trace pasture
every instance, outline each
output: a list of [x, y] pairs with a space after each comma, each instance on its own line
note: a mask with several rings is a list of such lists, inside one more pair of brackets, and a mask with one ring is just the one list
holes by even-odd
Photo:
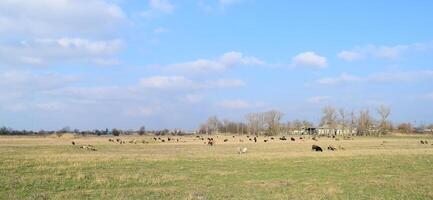
[[[156, 140], [152, 136], [118, 137], [125, 141], [136, 140], [137, 144], [127, 142], [123, 144], [108, 141], [110, 137], [66, 137], [62, 138], [27, 136], [0, 136], [0, 199], [433, 199], [433, 138], [429, 136], [355, 137], [351, 140], [326, 138], [322, 137], [315, 141], [308, 137], [302, 140], [297, 136], [295, 141], [283, 140], [259, 137], [257, 143], [244, 136], [212, 136], [216, 141], [214, 146], [205, 145], [205, 141], [193, 136], [171, 136], [177, 140], [166, 141]], [[310, 149], [313, 144], [323, 147], [324, 152], [314, 152]], [[79, 148], [83, 145], [93, 145], [96, 151]], [[247, 152], [243, 154], [238, 153], [238, 147], [247, 148]], [[331, 145], [338, 149], [332, 152], [326, 148]], [[421, 140], [429, 142], [421, 145]], [[167, 140], [167, 136], [158, 136]], [[73, 140], [77, 145], [72, 145]]]

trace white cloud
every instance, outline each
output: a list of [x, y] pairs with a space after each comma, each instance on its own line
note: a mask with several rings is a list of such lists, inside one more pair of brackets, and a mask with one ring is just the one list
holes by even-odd
[[122, 46], [122, 41], [119, 39], [112, 40], [92, 41], [87, 39], [79, 38], [59, 38], [57, 39], [39, 39], [35, 41], [38, 44], [44, 46], [49, 46], [66, 50], [70, 50], [77, 51], [87, 54], [99, 55], [104, 54], [112, 54], [118, 51]]
[[117, 59], [113, 58], [109, 58], [105, 59], [106, 58], [96, 58], [95, 60], [94, 58], [94, 63], [101, 66], [105, 66], [116, 65], [120, 64], [120, 61]]
[[155, 114], [155, 108], [148, 107], [142, 106], [137, 107], [129, 108], [126, 112], [126, 114], [129, 116], [136, 117], [145, 116], [143, 117], [153, 116], [151, 115]]
[[55, 39], [44, 39], [26, 40], [22, 41], [18, 44], [14, 44], [7, 46], [0, 46], [0, 56], [1, 60], [0, 63], [12, 64], [35, 65], [49, 64], [58, 61], [63, 62], [68, 61], [77, 62], [87, 62], [106, 65], [107, 64], [113, 64], [113, 58], [110, 58], [122, 48], [123, 43], [120, 39], [108, 40], [90, 40], [82, 38], [57, 38]]
[[235, 66], [256, 65], [262, 65], [265, 63], [259, 59], [254, 57], [246, 56], [239, 52], [235, 52], [231, 51], [233, 52], [228, 52], [224, 54], [217, 59], [211, 59], [213, 60], [205, 59], [200, 59], [193, 61], [186, 62], [182, 63], [172, 64], [165, 67], [166, 69], [174, 71], [181, 71], [191, 73], [204, 73], [216, 71], [222, 71]]
[[433, 49], [433, 42], [427, 42], [425, 43], [417, 43], [405, 45], [401, 45], [387, 46], [382, 45], [382, 46], [375, 45], [369, 44], [371, 45], [360, 46], [356, 47], [351, 50], [345, 50], [337, 54], [338, 57], [344, 60], [349, 61], [357, 60], [365, 58], [377, 58], [381, 59], [394, 60], [400, 58], [404, 53], [418, 51], [425, 51]]
[[172, 13], [174, 10], [174, 5], [172, 4], [167, 0], [151, 0], [149, 1], [150, 7], [154, 10], [156, 10], [165, 13]]
[[28, 71], [8, 71], [4, 72], [0, 72], [0, 91], [4, 91], [6, 90], [14, 92], [17, 91], [29, 92], [41, 90], [48, 90], [56, 88], [62, 87], [77, 80], [77, 78], [72, 76], [68, 76], [52, 73], [46, 73], [38, 74]]
[[331, 98], [330, 96], [313, 96], [315, 97], [311, 97], [306, 100], [308, 103], [315, 104], [320, 104], [326, 102], [327, 102], [332, 99]]
[[347, 51], [344, 51], [340, 52], [337, 56], [342, 59], [348, 61], [352, 61], [357, 60], [362, 58], [362, 55], [361, 54], [357, 52]]
[[155, 77], [144, 78], [140, 80], [140, 85], [141, 87], [150, 88], [157, 88], [161, 89], [170, 88], [190, 88], [195, 86], [193, 82], [193, 81], [190, 80], [182, 76], [153, 76]]
[[316, 81], [318, 84], [325, 85], [333, 85], [349, 83], [354, 82], [379, 83], [384, 82], [409, 82], [414, 81], [431, 80], [433, 77], [433, 70], [419, 70], [417, 71], [397, 71], [377, 73], [372, 74], [363, 77], [350, 75], [351, 74], [343, 73], [337, 77], [333, 77], [323, 78]]
[[350, 75], [346, 73], [342, 73], [340, 76], [336, 77], [332, 77], [324, 78], [317, 80], [317, 83], [324, 85], [331, 85], [344, 83], [351, 82], [361, 81], [362, 79], [359, 77]]
[[205, 82], [197, 82], [189, 79], [183, 76], [152, 76], [154, 77], [142, 78], [139, 85], [144, 88], [167, 89], [198, 89], [219, 88], [240, 87], [246, 85], [242, 80], [234, 79], [224, 79], [212, 80]]
[[188, 94], [181, 98], [182, 101], [193, 104], [201, 102], [204, 98], [204, 96], [199, 94]]
[[20, 34], [24, 35], [49, 36], [59, 36], [73, 33], [76, 34], [100, 34], [107, 30], [111, 30], [119, 24], [123, 23], [126, 17], [121, 8], [114, 4], [104, 0], [8, 0], [4, 1], [0, 1], [0, 34], [15, 35]]
[[323, 68], [327, 67], [327, 61], [326, 57], [325, 57], [318, 55], [314, 52], [305, 52], [297, 55], [292, 58], [292, 65], [296, 67], [308, 67], [319, 68]]
[[218, 101], [217, 106], [225, 108], [234, 109], [244, 109], [252, 107], [252, 106], [249, 102], [241, 100], [225, 100], [220, 102], [219, 103]]
[[211, 87], [212, 88], [214, 87], [219, 88], [236, 87], [241, 87], [246, 85], [246, 83], [244, 81], [236, 79], [218, 79], [220, 80], [210, 81], [207, 83], [207, 87]]
[[168, 0], [149, 0], [149, 9], [140, 13], [140, 16], [148, 18], [152, 18], [159, 15], [164, 14], [171, 14], [174, 12], [175, 8], [175, 6]]

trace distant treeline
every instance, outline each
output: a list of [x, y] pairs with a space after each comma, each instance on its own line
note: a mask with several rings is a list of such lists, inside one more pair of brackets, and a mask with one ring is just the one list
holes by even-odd
[[200, 125], [198, 132], [204, 134], [226, 133], [237, 134], [268, 135], [268, 136], [282, 134], [307, 134], [330, 135], [347, 135], [370, 136], [379, 136], [388, 134], [389, 132], [410, 133], [433, 133], [433, 124], [427, 125], [419, 125], [415, 126], [409, 122], [395, 124], [388, 120], [392, 110], [386, 106], [380, 106], [371, 113], [369, 109], [353, 110], [347, 111], [342, 108], [338, 109], [331, 106], [327, 106], [322, 109], [322, 116], [320, 121], [317, 125], [307, 120], [297, 120], [282, 122], [283, 113], [277, 110], [271, 110], [264, 112], [250, 113], [245, 116], [245, 122], [237, 122], [226, 119], [221, 120], [216, 116], [211, 116], [205, 122]]
[[245, 122], [237, 122], [226, 119], [221, 120], [216, 116], [209, 117], [206, 121], [199, 126], [197, 131], [191, 132], [184, 132], [180, 130], [169, 130], [167, 129], [148, 131], [143, 126], [136, 130], [106, 129], [102, 129], [88, 130], [84, 131], [67, 127], [61, 129], [56, 131], [48, 131], [42, 130], [38, 131], [16, 130], [5, 127], [0, 128], [0, 135], [43, 135], [72, 133], [78, 135], [95, 135], [99, 136], [106, 135], [111, 135], [115, 136], [124, 135], [174, 135], [197, 134], [206, 134], [208, 135], [221, 133], [242, 135], [246, 134], [255, 135], [301, 134], [336, 135], [380, 136], [388, 134], [389, 132], [410, 133], [433, 133], [433, 124], [427, 125], [419, 125], [415, 126], [410, 122], [395, 124], [388, 120], [391, 110], [389, 107], [383, 106], [378, 107], [375, 112], [371, 112], [367, 109], [356, 110], [347, 111], [341, 108], [337, 109], [330, 106], [327, 106], [322, 109], [322, 116], [319, 124], [316, 125], [312, 122], [305, 120], [297, 120], [282, 122], [283, 113], [277, 110], [271, 110], [264, 112], [250, 113], [245, 116]]
[[123, 135], [148, 135], [146, 134], [153, 135], [184, 135], [188, 133], [177, 130], [171, 131], [167, 129], [146, 131], [144, 126], [136, 130], [132, 130], [110, 129], [105, 129], [97, 130], [99, 129], [81, 131], [78, 129], [73, 129], [73, 130], [68, 127], [66, 127], [56, 131], [50, 131], [42, 130], [38, 131], [18, 130], [6, 127], [0, 127], [0, 135], [51, 135], [56, 134], [60, 136], [67, 133], [79, 135], [84, 135], [82, 136], [89, 135], [101, 136], [108, 135], [116, 136]]

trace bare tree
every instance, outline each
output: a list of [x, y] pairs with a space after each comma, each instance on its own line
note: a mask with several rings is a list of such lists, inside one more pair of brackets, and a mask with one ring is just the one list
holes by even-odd
[[397, 126], [399, 127], [397, 127], [400, 132], [408, 134], [413, 132], [413, 128], [411, 123], [402, 123]]
[[216, 133], [220, 130], [219, 129], [221, 123], [216, 116], [211, 116], [213, 117], [209, 117], [207, 121], [207, 130], [208, 128], [207, 133], [210, 134]]
[[258, 135], [260, 132], [262, 128], [263, 124], [263, 115], [260, 113], [250, 113], [246, 115], [246, 119], [248, 123], [249, 133], [254, 135]]
[[352, 134], [354, 129], [355, 127], [356, 129], [356, 123], [357, 119], [354, 111], [352, 110], [350, 114], [350, 119], [349, 128], [350, 134]]
[[[321, 121], [321, 126], [327, 126], [327, 128], [331, 129], [332, 132], [330, 133], [332, 134], [336, 131], [337, 125], [337, 114], [336, 110], [332, 107], [331, 106], [327, 106], [322, 110], [323, 114]], [[328, 133], [329, 135], [329, 132]]]
[[377, 110], [377, 111], [381, 118], [380, 125], [379, 125], [380, 127], [379, 136], [381, 136], [381, 134], [386, 134], [388, 130], [388, 124], [387, 119], [390, 114], [390, 108], [383, 105], [381, 105]]
[[370, 115], [368, 109], [364, 110], [361, 110], [359, 114], [358, 121], [358, 134], [361, 135], [370, 135], [372, 134], [372, 130], [373, 120]]
[[293, 125], [294, 130], [301, 131], [303, 127], [304, 123], [303, 125], [303, 122], [297, 119], [292, 122], [292, 127]]
[[283, 113], [279, 111], [275, 110], [271, 110], [264, 113], [263, 112], [263, 117], [266, 127], [267, 125], [267, 130], [266, 134], [269, 135], [276, 135], [279, 133], [280, 121], [283, 115]]
[[339, 111], [340, 120], [339, 121], [342, 129], [345, 130], [347, 125], [347, 115], [345, 110], [343, 109], [345, 108], [340, 108]]

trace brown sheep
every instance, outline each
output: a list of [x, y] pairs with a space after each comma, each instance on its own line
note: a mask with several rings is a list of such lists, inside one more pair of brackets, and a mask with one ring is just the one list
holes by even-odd
[[291, 141], [295, 141], [295, 138], [291, 137]]
[[338, 149], [333, 146], [331, 144], [329, 147], [328, 145], [328, 150], [334, 151]]
[[224, 142], [227, 142], [228, 140], [229, 139], [224, 139]]

